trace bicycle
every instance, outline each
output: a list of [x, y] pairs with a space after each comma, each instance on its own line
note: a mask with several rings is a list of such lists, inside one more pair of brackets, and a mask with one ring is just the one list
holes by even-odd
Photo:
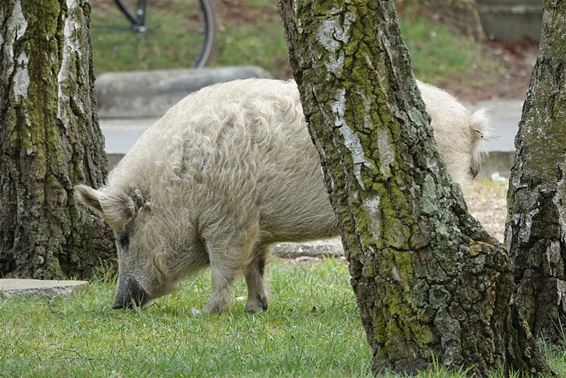
[[204, 67], [212, 54], [216, 28], [214, 12], [210, 0], [92, 0], [91, 32], [95, 65], [97, 71], [181, 68], [191, 65], [196, 68]]

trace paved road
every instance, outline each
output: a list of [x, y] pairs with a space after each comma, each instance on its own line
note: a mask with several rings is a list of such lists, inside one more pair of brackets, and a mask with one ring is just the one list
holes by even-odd
[[[489, 110], [490, 116], [494, 129], [493, 136], [488, 140], [487, 145], [488, 151], [514, 151], [514, 139], [521, 113], [522, 101], [514, 100], [501, 101], [483, 102], [469, 105], [469, 107], [475, 109], [483, 107]], [[106, 152], [113, 154], [124, 154], [130, 149], [146, 128], [147, 128], [156, 120], [145, 118], [143, 119], [100, 119], [100, 125], [106, 140]]]
[[100, 126], [105, 138], [106, 153], [113, 154], [125, 154], [134, 144], [137, 139], [142, 135], [144, 131], [154, 123], [156, 119], [100, 119]]

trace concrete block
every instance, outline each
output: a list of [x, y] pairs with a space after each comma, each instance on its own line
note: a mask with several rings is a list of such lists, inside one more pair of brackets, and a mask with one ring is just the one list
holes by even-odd
[[279, 243], [272, 246], [271, 249], [273, 255], [283, 258], [293, 258], [301, 256], [314, 257], [337, 257], [345, 255], [340, 238], [331, 238], [333, 239], [319, 240], [310, 242], [296, 243]]
[[542, 24], [543, 1], [539, 0], [477, 0], [481, 23], [485, 33], [499, 40], [506, 42], [511, 42], [518, 41], [526, 37], [532, 38], [536, 40], [540, 39]]
[[24, 297], [37, 296], [50, 298], [59, 297], [68, 297], [84, 289], [88, 286], [88, 281], [58, 280], [47, 280], [25, 279], [0, 279], [0, 298], [6, 298]]
[[250, 66], [235, 66], [231, 67], [196, 69], [160, 70], [146, 71], [104, 73], [98, 77], [95, 84], [98, 106], [98, 117], [103, 118], [159, 118], [172, 106], [188, 94], [209, 85], [238, 79], [257, 78], [271, 78], [270, 73], [260, 67]]

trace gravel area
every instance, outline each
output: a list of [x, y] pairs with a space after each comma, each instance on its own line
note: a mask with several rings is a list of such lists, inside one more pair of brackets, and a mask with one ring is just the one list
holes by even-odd
[[507, 212], [506, 198], [508, 185], [508, 181], [494, 181], [485, 179], [472, 181], [468, 187], [463, 190], [464, 196], [470, 212], [485, 228], [490, 234], [499, 240], [503, 242], [506, 216]]

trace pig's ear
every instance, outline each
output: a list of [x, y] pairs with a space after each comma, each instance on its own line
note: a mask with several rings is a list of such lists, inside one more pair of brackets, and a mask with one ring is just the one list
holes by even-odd
[[74, 187], [76, 197], [84, 204], [99, 214], [110, 226], [116, 230], [120, 230], [135, 217], [135, 207], [132, 199], [123, 192], [119, 191], [110, 191], [96, 190], [90, 187], [83, 185], [78, 185]]
[[85, 185], [76, 185], [74, 188], [75, 197], [81, 202], [88, 207], [95, 211], [101, 215], [103, 211], [100, 203], [100, 199], [103, 195], [102, 191], [97, 190]]

